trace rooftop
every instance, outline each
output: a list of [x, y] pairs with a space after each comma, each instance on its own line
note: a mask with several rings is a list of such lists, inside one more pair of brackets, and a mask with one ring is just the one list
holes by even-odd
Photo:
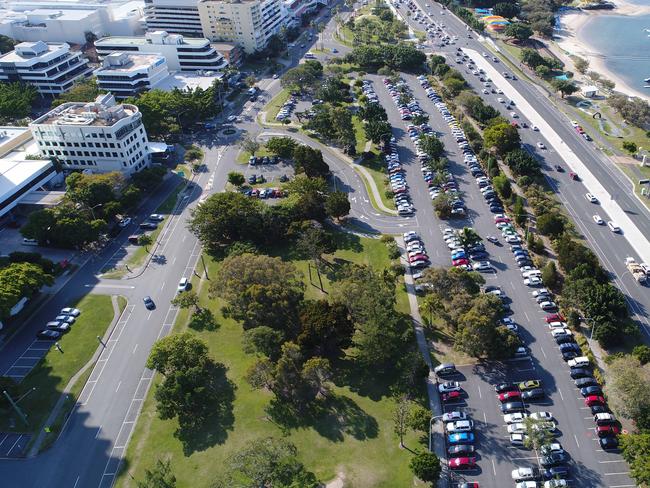
[[[9, 62], [14, 63], [25, 62], [57, 51], [63, 49], [69, 49], [69, 44], [65, 43], [45, 43], [41, 41], [35, 42], [23, 42], [16, 45], [13, 51], [8, 52], [3, 55], [0, 55], [0, 62]], [[38, 55], [26, 55], [25, 50], [29, 50], [33, 48]]]
[[197, 73], [183, 72], [174, 72], [155, 85], [155, 89], [160, 89], [166, 91], [170, 91], [176, 88], [182, 90], [187, 88], [192, 89], [200, 88], [204, 90], [210, 88], [215, 79], [221, 79], [224, 75], [220, 72], [209, 72], [209, 71], [202, 75]]
[[103, 65], [94, 73], [99, 74], [105, 71], [118, 72], [122, 72], [126, 73], [140, 70], [143, 68], [157, 66], [166, 62], [165, 57], [157, 54], [125, 53], [113, 53], [108, 55], [104, 58]]
[[98, 96], [95, 102], [86, 103], [80, 102], [71, 102], [62, 104], [51, 111], [32, 122], [29, 126], [52, 125], [79, 126], [88, 126], [109, 127], [126, 117], [133, 115], [139, 111], [136, 106], [128, 104], [116, 104], [113, 96], [109, 94]]
[[[105, 45], [111, 46], [120, 45], [157, 45], [161, 43], [151, 42], [150, 38], [145, 36], [133, 37], [111, 36], [97, 40], [94, 45], [99, 48], [103, 47]], [[182, 44], [160, 44], [163, 45], [189, 45], [202, 46], [209, 42], [204, 38], [189, 38], [182, 36], [183, 40]], [[177, 36], [177, 34], [168, 34], [171, 36]]]

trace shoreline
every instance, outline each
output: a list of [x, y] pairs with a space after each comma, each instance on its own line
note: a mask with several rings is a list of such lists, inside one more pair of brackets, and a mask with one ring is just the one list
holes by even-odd
[[605, 64], [605, 56], [586, 41], [580, 34], [589, 21], [599, 16], [627, 16], [634, 17], [642, 15], [650, 15], [650, 6], [637, 5], [621, 0], [613, 0], [617, 8], [613, 10], [570, 11], [558, 15], [558, 24], [553, 36], [553, 42], [566, 53], [586, 58], [590, 61], [590, 70], [598, 73], [616, 83], [615, 91], [650, 101], [650, 94], [644, 92], [642, 87], [638, 88], [631, 85], [619, 75], [608, 68]]

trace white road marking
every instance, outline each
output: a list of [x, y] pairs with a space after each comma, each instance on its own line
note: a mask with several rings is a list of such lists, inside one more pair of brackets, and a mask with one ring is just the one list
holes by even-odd
[[540, 347], [540, 349], [545, 359], [547, 358], [547, 356], [543, 348]]
[[558, 387], [558, 392], [563, 402], [564, 402], [564, 399], [561, 391]]
[[101, 431], [102, 427], [103, 426], [100, 426], [97, 431], [96, 436], [95, 434], [95, 439], [97, 439]]
[[600, 465], [601, 464], [618, 463], [625, 462], [625, 460], [621, 459], [619, 460], [612, 460], [602, 461], [598, 461]]
[[133, 349], [132, 353], [133, 355], [136, 351], [138, 347], [138, 344], [136, 343]]
[[493, 469], [493, 473], [496, 478], [496, 469], [494, 461], [494, 459], [491, 459]]
[[576, 435], [574, 433], [573, 435], [578, 448], [580, 448], [580, 444], [579, 443]]
[[115, 391], [116, 393], [119, 389], [121, 385], [121, 381], [120, 381], [117, 386]]
[[478, 389], [479, 398], [483, 399], [482, 398], [482, 394], [481, 389], [479, 384]]
[[79, 482], [80, 478], [80, 476], [77, 476], [76, 480], [73, 486], [73, 488], [76, 488]]
[[153, 312], [152, 311], [150, 312], [149, 313], [147, 317], [147, 320], [150, 320], [151, 317]]

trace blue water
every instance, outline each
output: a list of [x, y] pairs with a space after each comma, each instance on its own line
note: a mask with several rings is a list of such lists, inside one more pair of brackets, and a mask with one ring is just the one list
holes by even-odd
[[554, 77], [556, 79], [565, 81], [569, 79], [567, 75], [566, 74], [562, 74]]
[[[596, 51], [605, 55], [604, 62], [608, 69], [622, 78], [633, 88], [650, 96], [650, 89], [644, 87], [644, 79], [650, 77], [650, 32], [646, 32], [645, 29], [650, 29], [650, 15], [634, 16], [600, 15], [587, 22], [581, 30], [579, 36]], [[650, 0], [628, 0], [640, 5], [650, 5]]]

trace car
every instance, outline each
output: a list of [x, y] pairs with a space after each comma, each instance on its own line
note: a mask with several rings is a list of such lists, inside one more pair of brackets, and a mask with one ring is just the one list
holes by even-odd
[[527, 401], [537, 400], [541, 399], [545, 397], [545, 393], [543, 389], [539, 388], [533, 388], [535, 389], [528, 390], [523, 392], [521, 396], [522, 400], [529, 400]]
[[504, 415], [504, 420], [506, 424], [512, 424], [519, 423], [523, 422], [524, 419], [528, 417], [528, 414], [523, 412], [517, 412], [513, 413]]
[[403, 237], [404, 241], [408, 243], [409, 242], [417, 240], [420, 240], [420, 237], [418, 233], [414, 231], [410, 231], [405, 233], [404, 232]]
[[118, 226], [121, 228], [126, 228], [132, 221], [133, 220], [129, 217], [124, 217], [126, 218], [122, 218], [118, 223]]
[[569, 367], [572, 368], [587, 368], [590, 366], [590, 362], [588, 358], [584, 356], [582, 356], [574, 359], [568, 362]]
[[63, 333], [67, 333], [71, 328], [71, 324], [63, 322], [55, 321], [51, 321], [46, 323], [46, 327], [47, 329], [57, 331]]
[[616, 223], [612, 221], [608, 221], [607, 224], [608, 228], [613, 232], [616, 233], [620, 233], [620, 228]]
[[474, 433], [468, 432], [461, 432], [459, 433], [455, 433], [448, 436], [447, 440], [449, 444], [473, 444], [475, 439]]
[[546, 323], [556, 322], [557, 321], [561, 322], [565, 322], [566, 320], [564, 316], [562, 314], [558, 313], [551, 313], [553, 314], [548, 314], [545, 318]]
[[146, 221], [139, 224], [139, 228], [142, 229], [149, 230], [153, 230], [157, 229], [158, 225], [156, 222], [146, 222]]
[[[479, 488], [479, 483], [477, 482], [465, 482], [458, 485], [458, 488]], [[469, 35], [467, 36], [471, 38], [471, 35], [467, 34]]]
[[617, 437], [613, 436], [609, 436], [605, 437], [599, 438], [599, 443], [601, 447], [604, 451], [617, 449], [619, 444]]
[[541, 142], [537, 142], [537, 144], [536, 144], [538, 148], [544, 150], [542, 149], [546, 149], [546, 146]]
[[576, 387], [579, 388], [583, 388], [591, 386], [599, 386], [599, 384], [597, 380], [593, 377], [588, 377], [584, 378], [580, 378], [575, 380], [574, 382]]
[[541, 388], [542, 383], [538, 380], [526, 380], [528, 381], [521, 382], [517, 385], [521, 391], [529, 390], [537, 388]]
[[461, 391], [450, 391], [452, 392], [442, 394], [441, 398], [444, 403], [447, 403], [456, 401], [460, 400], [462, 396], [460, 392]]
[[183, 277], [179, 282], [178, 286], [177, 287], [177, 291], [178, 293], [182, 292], [187, 291], [187, 290], [189, 286], [189, 282], [188, 278]]
[[552, 311], [557, 310], [557, 306], [554, 302], [550, 301], [544, 301], [539, 304], [541, 309], [545, 311]]
[[493, 269], [491, 263], [488, 261], [479, 261], [481, 262], [474, 263], [472, 267], [474, 271], [492, 271]]
[[59, 315], [54, 318], [54, 320], [63, 323], [72, 324], [75, 322], [76, 318], [70, 315]]
[[526, 425], [523, 423], [512, 423], [514, 424], [509, 424], [507, 427], [507, 431], [509, 434], [518, 433], [525, 433], [526, 429]]
[[521, 397], [521, 392], [517, 390], [513, 390], [515, 391], [508, 391], [498, 394], [498, 399], [502, 402], [506, 402], [511, 401], [514, 399], [519, 400]]
[[442, 363], [434, 368], [434, 373], [439, 376], [446, 376], [454, 374], [457, 372], [455, 365], [452, 363]]
[[475, 451], [475, 447], [470, 444], [456, 444], [448, 447], [447, 452], [450, 457], [455, 457], [464, 455], [471, 454]]
[[450, 469], [472, 469], [476, 467], [476, 458], [472, 457], [455, 457], [457, 458], [452, 458], [448, 460], [448, 465]]
[[605, 400], [603, 396], [601, 395], [590, 395], [585, 398], [584, 402], [587, 407], [590, 407], [594, 405], [603, 405], [605, 404]]
[[57, 340], [61, 338], [63, 334], [59, 331], [51, 329], [42, 329], [44, 330], [39, 330], [36, 334], [37, 339], [44, 340]]
[[455, 381], [450, 381], [448, 382], [442, 383], [438, 385], [438, 389], [439, 393], [447, 393], [453, 391], [459, 391], [461, 390], [460, 383]]
[[538, 485], [537, 481], [533, 481], [529, 480], [530, 481], [524, 481], [517, 483], [516, 482], [515, 488], [539, 488], [539, 483]]
[[568, 481], [565, 479], [551, 479], [553, 480], [548, 480], [544, 482], [543, 488], [559, 488], [568, 487]]
[[77, 317], [79, 316], [81, 312], [79, 309], [70, 307], [66, 307], [66, 308], [61, 309], [60, 314], [63, 315], [68, 315], [73, 317]]
[[542, 477], [546, 480], [561, 479], [566, 479], [569, 475], [569, 468], [566, 466], [557, 466], [542, 470], [541, 473]]
[[512, 391], [519, 391], [519, 387], [517, 383], [502, 383], [495, 385], [495, 391], [497, 394]]
[[144, 304], [147, 309], [151, 310], [155, 309], [155, 304], [151, 297], [149, 296], [145, 296], [143, 299]]
[[599, 413], [594, 415], [594, 421], [595, 421], [597, 425], [607, 425], [612, 424], [617, 422], [616, 418], [610, 413]]
[[509, 435], [510, 443], [511, 445], [519, 447], [524, 447], [525, 445], [525, 441], [528, 437], [523, 433], [512, 433]]
[[583, 397], [587, 397], [593, 395], [598, 395], [602, 396], [603, 392], [600, 386], [598, 385], [589, 385], [591, 386], [587, 386], [580, 388], [580, 392]]
[[553, 452], [540, 457], [539, 462], [542, 467], [546, 468], [566, 463], [568, 461], [568, 457], [566, 453], [562, 452]]
[[538, 468], [523, 467], [519, 467], [512, 471], [511, 474], [512, 479], [516, 482], [532, 480], [537, 480], [542, 476]]
[[586, 192], [585, 197], [590, 203], [594, 203], [594, 204], [598, 203], [598, 199], [592, 194], [591, 193], [587, 193]]
[[551, 412], [543, 411], [539, 412], [535, 412], [530, 415], [530, 417], [536, 420], [543, 421], [551, 421], [555, 420]]
[[572, 368], [570, 371], [570, 375], [573, 380], [583, 378], [592, 377], [592, 372], [589, 370], [585, 368]]
[[502, 413], [506, 413], [523, 412], [525, 411], [525, 406], [523, 402], [519, 401], [513, 401], [515, 402], [510, 402], [502, 404], [500, 408], [501, 408]]
[[614, 435], [619, 435], [621, 432], [621, 428], [616, 424], [610, 424], [608, 425], [601, 425], [595, 427], [595, 432], [598, 437], [606, 437]]
[[529, 278], [524, 279], [524, 283], [527, 287], [528, 286], [534, 287], [543, 284], [542, 278], [534, 276]]
[[464, 412], [456, 411], [451, 411], [453, 412], [448, 412], [443, 414], [442, 417], [442, 421], [445, 422], [451, 422], [459, 420], [466, 420], [468, 415]]
[[154, 221], [160, 222], [164, 220], [164, 216], [160, 214], [150, 214], [148, 218], [149, 220]]
[[600, 216], [596, 214], [592, 218], [595, 223], [599, 225], [604, 225], [605, 223], [605, 222]]
[[446, 431], [450, 433], [461, 432], [469, 432], [473, 430], [474, 425], [472, 420], [458, 420], [460, 421], [451, 422], [447, 423], [445, 427]]

